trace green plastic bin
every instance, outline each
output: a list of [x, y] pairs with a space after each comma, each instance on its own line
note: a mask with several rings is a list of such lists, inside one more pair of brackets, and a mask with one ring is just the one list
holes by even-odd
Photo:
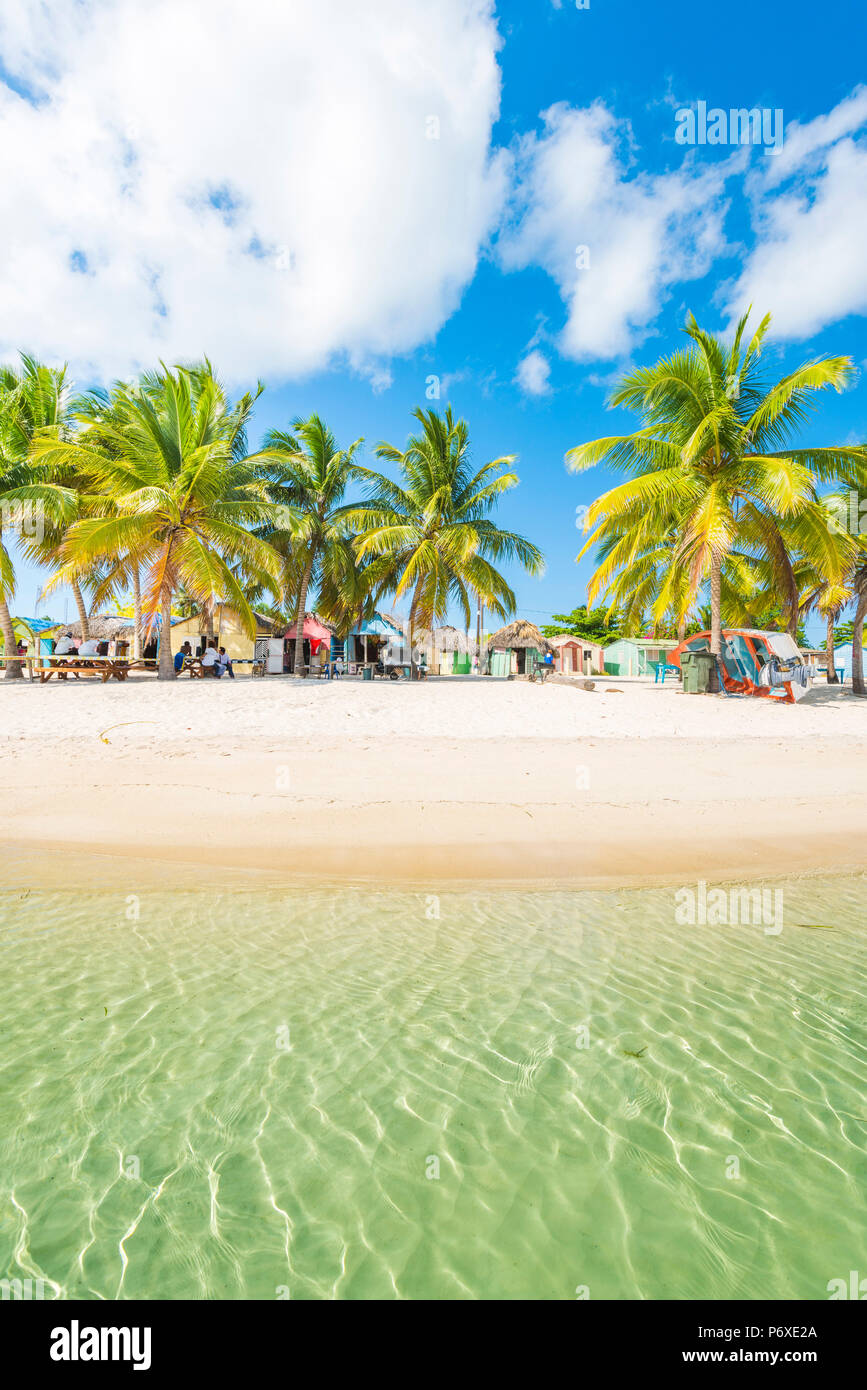
[[698, 673], [697, 660], [697, 653], [690, 651], [684, 651], [681, 656], [681, 666], [683, 689], [685, 693], [693, 694], [698, 693], [697, 684]]
[[362, 670], [362, 680], [372, 680], [373, 676], [373, 669], [370, 665], [365, 665]]
[[718, 688], [718, 679], [716, 659], [712, 653], [705, 651], [687, 651], [681, 655], [681, 667], [684, 693], [693, 694], [717, 693]]
[[696, 693], [716, 693], [718, 689], [718, 682], [716, 658], [711, 652], [696, 652], [695, 656], [696, 676]]

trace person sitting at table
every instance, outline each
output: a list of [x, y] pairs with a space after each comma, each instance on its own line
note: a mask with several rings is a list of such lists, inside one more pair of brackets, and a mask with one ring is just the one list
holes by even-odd
[[89, 638], [78, 647], [78, 656], [93, 658], [99, 655], [99, 649], [100, 643], [98, 639], [94, 638]]
[[74, 641], [71, 635], [67, 634], [60, 637], [57, 641], [54, 648], [53, 655], [67, 655], [72, 654], [76, 651]]
[[227, 671], [231, 679], [235, 678], [231, 659], [227, 656], [225, 647], [220, 646], [217, 662], [217, 675], [219, 679]]
[[174, 660], [174, 666], [175, 672], [179, 674], [184, 668], [187, 662], [192, 656], [192, 649], [189, 641], [185, 641], [179, 650], [175, 653]]
[[209, 642], [201, 658], [201, 662], [204, 672], [216, 676], [220, 674], [216, 669], [219, 660], [217, 651], [213, 642]]

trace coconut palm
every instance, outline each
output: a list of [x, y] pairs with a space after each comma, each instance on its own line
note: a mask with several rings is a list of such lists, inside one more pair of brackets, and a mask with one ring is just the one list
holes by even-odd
[[284, 586], [293, 595], [296, 630], [294, 671], [297, 676], [307, 676], [303, 656], [303, 627], [308, 594], [312, 586], [324, 586], [332, 596], [347, 574], [356, 582], [347, 566], [347, 540], [349, 532], [343, 500], [349, 485], [365, 480], [385, 481], [357, 463], [357, 454], [363, 441], [358, 439], [347, 448], [339, 448], [332, 432], [318, 414], [293, 421], [292, 432], [270, 431], [263, 444], [270, 461], [270, 497], [280, 505], [279, 521], [264, 533], [284, 558]]
[[371, 585], [369, 564], [359, 558], [357, 551], [358, 538], [350, 532], [328, 551], [327, 564], [323, 565], [318, 585], [317, 612], [323, 619], [333, 625], [336, 636], [345, 641], [354, 624], [374, 614], [377, 596]]
[[[75, 514], [75, 493], [58, 481], [52, 470], [33, 464], [30, 455], [34, 439], [44, 436], [61, 436], [67, 425], [69, 397], [65, 368], [53, 369], [25, 354], [21, 354], [21, 368], [0, 367], [0, 624], [7, 656], [17, 648], [8, 602], [15, 590], [15, 569], [8, 545], [15, 538], [25, 551], [40, 545], [46, 533], [68, 521]], [[6, 679], [21, 678], [20, 662], [6, 662]]]
[[856, 597], [856, 607], [853, 622], [852, 647], [852, 668], [853, 694], [860, 696], [867, 695], [864, 676], [863, 661], [864, 627], [867, 616], [867, 561], [858, 567], [854, 575], [853, 586]]
[[489, 517], [500, 497], [519, 483], [511, 467], [515, 456], [502, 456], [476, 467], [471, 461], [468, 425], [455, 419], [450, 406], [443, 417], [434, 411], [414, 410], [422, 432], [410, 437], [404, 449], [382, 442], [376, 450], [378, 458], [399, 465], [400, 481], [383, 481], [372, 488], [368, 502], [352, 510], [350, 521], [358, 533], [357, 549], [360, 557], [368, 562], [368, 581], [374, 592], [410, 597], [409, 627], [411, 640], [414, 626], [431, 629], [435, 623], [444, 621], [450, 604], [457, 604], [469, 630], [472, 605], [477, 594], [492, 613], [506, 619], [515, 609], [515, 595], [494, 562], [515, 561], [532, 574], [539, 574], [544, 564], [540, 550], [522, 535], [499, 528]]
[[135, 386], [119, 383], [109, 394], [97, 393], [76, 413], [80, 429], [72, 442], [39, 441], [34, 445], [33, 458], [57, 469], [74, 468], [89, 484], [82, 502], [89, 513], [71, 525], [60, 548], [60, 577], [105, 558], [119, 570], [138, 566], [146, 579], [144, 602], [153, 628], [158, 612], [161, 629], [159, 678], [174, 679], [170, 631], [173, 596], [180, 586], [198, 603], [231, 602], [250, 636], [255, 636], [257, 620], [243, 592], [243, 581], [252, 580], [276, 586], [281, 562], [270, 546], [246, 528], [267, 522], [275, 510], [266, 493], [263, 455], [247, 455], [246, 428], [261, 387], [231, 405], [209, 362], [199, 364], [145, 374]]
[[720, 655], [725, 562], [741, 549], [748, 558], [762, 556], [773, 566], [790, 625], [797, 624], [798, 594], [781, 524], [797, 519], [812, 548], [811, 558], [833, 572], [836, 548], [817, 494], [817, 483], [831, 479], [862, 480], [867, 476], [867, 450], [860, 446], [789, 448], [788, 441], [807, 417], [815, 393], [830, 386], [841, 391], [851, 378], [851, 359], [839, 356], [809, 363], [771, 385], [760, 374], [760, 352], [771, 321], [767, 314], [744, 349], [748, 313], [739, 322], [731, 345], [703, 331], [690, 314], [685, 331], [692, 345], [651, 366], [628, 373], [610, 401], [613, 407], [625, 406], [644, 415], [643, 427], [632, 434], [607, 437], [577, 446], [566, 454], [567, 467], [578, 472], [600, 463], [632, 473], [631, 480], [601, 496], [589, 509], [585, 529], [591, 532], [579, 558], [595, 543], [613, 537], [603, 566], [587, 586], [590, 601], [616, 569], [627, 568], [655, 538], [671, 536], [670, 567], [687, 575], [670, 581], [682, 606], [692, 604], [704, 582], [709, 581], [711, 612], [711, 649]]
[[[3, 374], [5, 387], [15, 399], [13, 449], [22, 461], [27, 460], [37, 433], [45, 437], [69, 438], [74, 407], [65, 368], [57, 369], [48, 367], [21, 353], [22, 370], [17, 373], [6, 368]], [[40, 510], [39, 525], [21, 536], [21, 546], [28, 558], [42, 564], [52, 564], [70, 516], [69, 507], [78, 482], [74, 475], [65, 476], [53, 470], [50, 482], [67, 490], [62, 510], [43, 506]], [[80, 574], [69, 574], [67, 581], [78, 610], [83, 638], [89, 636], [88, 609], [83, 592], [91, 573], [86, 567]], [[42, 482], [49, 482], [43, 471]], [[44, 590], [50, 592], [50, 583]]]
[[813, 607], [826, 622], [826, 639], [827, 683], [839, 684], [835, 663], [835, 649], [834, 628], [842, 613], [854, 597], [853, 589], [844, 584], [821, 580], [813, 594], [808, 597], [809, 606]]

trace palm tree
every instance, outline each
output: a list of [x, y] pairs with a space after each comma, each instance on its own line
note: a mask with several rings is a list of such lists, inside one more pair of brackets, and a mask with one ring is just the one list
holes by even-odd
[[80, 431], [71, 442], [41, 441], [34, 445], [33, 458], [59, 469], [72, 468], [90, 484], [83, 501], [89, 513], [70, 527], [60, 550], [60, 576], [79, 572], [83, 565], [107, 559], [110, 564], [104, 584], [137, 567], [147, 579], [144, 601], [151, 629], [160, 615], [159, 679], [174, 679], [170, 632], [173, 595], [181, 585], [197, 603], [231, 602], [250, 636], [256, 633], [256, 619], [241, 587], [245, 579], [277, 585], [279, 558], [269, 545], [246, 528], [267, 521], [275, 511], [267, 495], [262, 454], [247, 455], [246, 428], [261, 387], [231, 405], [209, 362], [146, 374], [137, 385], [118, 384], [110, 394], [95, 393], [77, 415]]
[[631, 472], [633, 478], [599, 498], [589, 509], [586, 528], [591, 533], [578, 558], [595, 542], [614, 536], [619, 544], [608, 552], [607, 565], [588, 584], [589, 601], [615, 568], [626, 567], [655, 539], [670, 535], [672, 569], [686, 573], [686, 583], [672, 579], [681, 606], [693, 604], [700, 588], [709, 579], [712, 651], [720, 655], [725, 564], [741, 548], [749, 557], [763, 556], [772, 567], [787, 608], [789, 627], [797, 626], [798, 593], [781, 523], [798, 518], [805, 535], [809, 531], [815, 556], [832, 572], [837, 551], [815, 488], [818, 481], [867, 477], [867, 450], [860, 446], [790, 448], [785, 445], [807, 416], [814, 393], [829, 386], [841, 391], [851, 378], [851, 359], [842, 356], [811, 362], [771, 385], [760, 376], [760, 349], [771, 321], [767, 314], [745, 349], [741, 348], [749, 313], [740, 320], [731, 345], [701, 330], [690, 314], [685, 331], [693, 346], [653, 365], [628, 373], [610, 401], [642, 413], [644, 426], [633, 434], [607, 437], [572, 448], [566, 455], [567, 467], [578, 472], [599, 463]]
[[364, 480], [384, 481], [359, 465], [355, 458], [363, 441], [359, 439], [344, 449], [339, 448], [331, 431], [319, 415], [293, 421], [292, 432], [270, 431], [264, 442], [264, 451], [272, 462], [269, 496], [280, 505], [280, 520], [266, 533], [271, 543], [284, 556], [284, 585], [294, 598], [296, 633], [294, 675], [306, 677], [303, 653], [303, 629], [308, 593], [314, 584], [335, 590], [334, 577], [346, 576], [348, 524], [343, 499], [350, 484]]
[[327, 563], [323, 564], [318, 586], [317, 611], [323, 619], [334, 626], [336, 636], [345, 641], [354, 623], [366, 617], [372, 617], [375, 609], [376, 594], [370, 583], [370, 564], [359, 558], [357, 551], [358, 538], [350, 532], [328, 550]]
[[853, 693], [858, 696], [867, 695], [864, 676], [863, 661], [864, 625], [867, 617], [867, 561], [855, 571], [853, 585], [857, 600], [853, 624], [852, 647], [852, 667]]
[[[4, 525], [8, 536], [17, 539], [26, 552], [41, 544], [45, 533], [69, 520], [76, 510], [74, 492], [59, 483], [51, 470], [35, 466], [29, 457], [34, 440], [44, 436], [59, 437], [66, 428], [69, 394], [66, 382], [66, 369], [53, 369], [22, 353], [20, 371], [10, 367], [0, 367], [0, 624], [7, 656], [15, 651], [17, 645], [8, 601], [15, 592], [15, 575], [13, 561], [3, 537]], [[21, 678], [21, 664], [12, 660], [6, 663], [6, 679]]]
[[489, 517], [500, 497], [519, 483], [511, 467], [515, 456], [502, 456], [476, 467], [471, 463], [468, 425], [464, 420], [455, 420], [450, 406], [443, 417], [434, 411], [414, 410], [422, 432], [410, 437], [403, 450], [384, 442], [377, 447], [377, 456], [400, 466], [400, 482], [382, 480], [372, 488], [369, 501], [351, 511], [350, 521], [358, 533], [358, 557], [368, 561], [368, 581], [374, 593], [392, 592], [397, 599], [410, 594], [409, 632], [410, 644], [415, 625], [429, 628], [445, 619], [450, 602], [458, 605], [468, 631], [475, 594], [491, 612], [506, 620], [515, 609], [515, 594], [493, 562], [518, 561], [531, 575], [539, 574], [544, 566], [541, 552], [526, 537], [499, 528]]

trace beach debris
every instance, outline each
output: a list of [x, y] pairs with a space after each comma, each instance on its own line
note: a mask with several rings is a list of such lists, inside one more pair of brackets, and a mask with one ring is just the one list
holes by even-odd
[[641, 1059], [644, 1055], [648, 1047], [644, 1046], [637, 1051], [633, 1051], [629, 1049], [623, 1049], [623, 1054], [628, 1057], [636, 1059]]
[[584, 680], [581, 685], [581, 688], [586, 691], [595, 691], [595, 682], [591, 680]]
[[793, 925], [809, 929], [814, 929], [833, 930], [834, 928], [832, 924], [820, 923], [794, 923]]
[[109, 727], [99, 735], [100, 740], [108, 745], [112, 742], [105, 735], [118, 727], [127, 727], [133, 724], [150, 724], [155, 725], [158, 721], [146, 720], [138, 720], [134, 721], [126, 721]]
[[605, 688], [604, 693], [624, 693], [620, 688], [612, 687]]

